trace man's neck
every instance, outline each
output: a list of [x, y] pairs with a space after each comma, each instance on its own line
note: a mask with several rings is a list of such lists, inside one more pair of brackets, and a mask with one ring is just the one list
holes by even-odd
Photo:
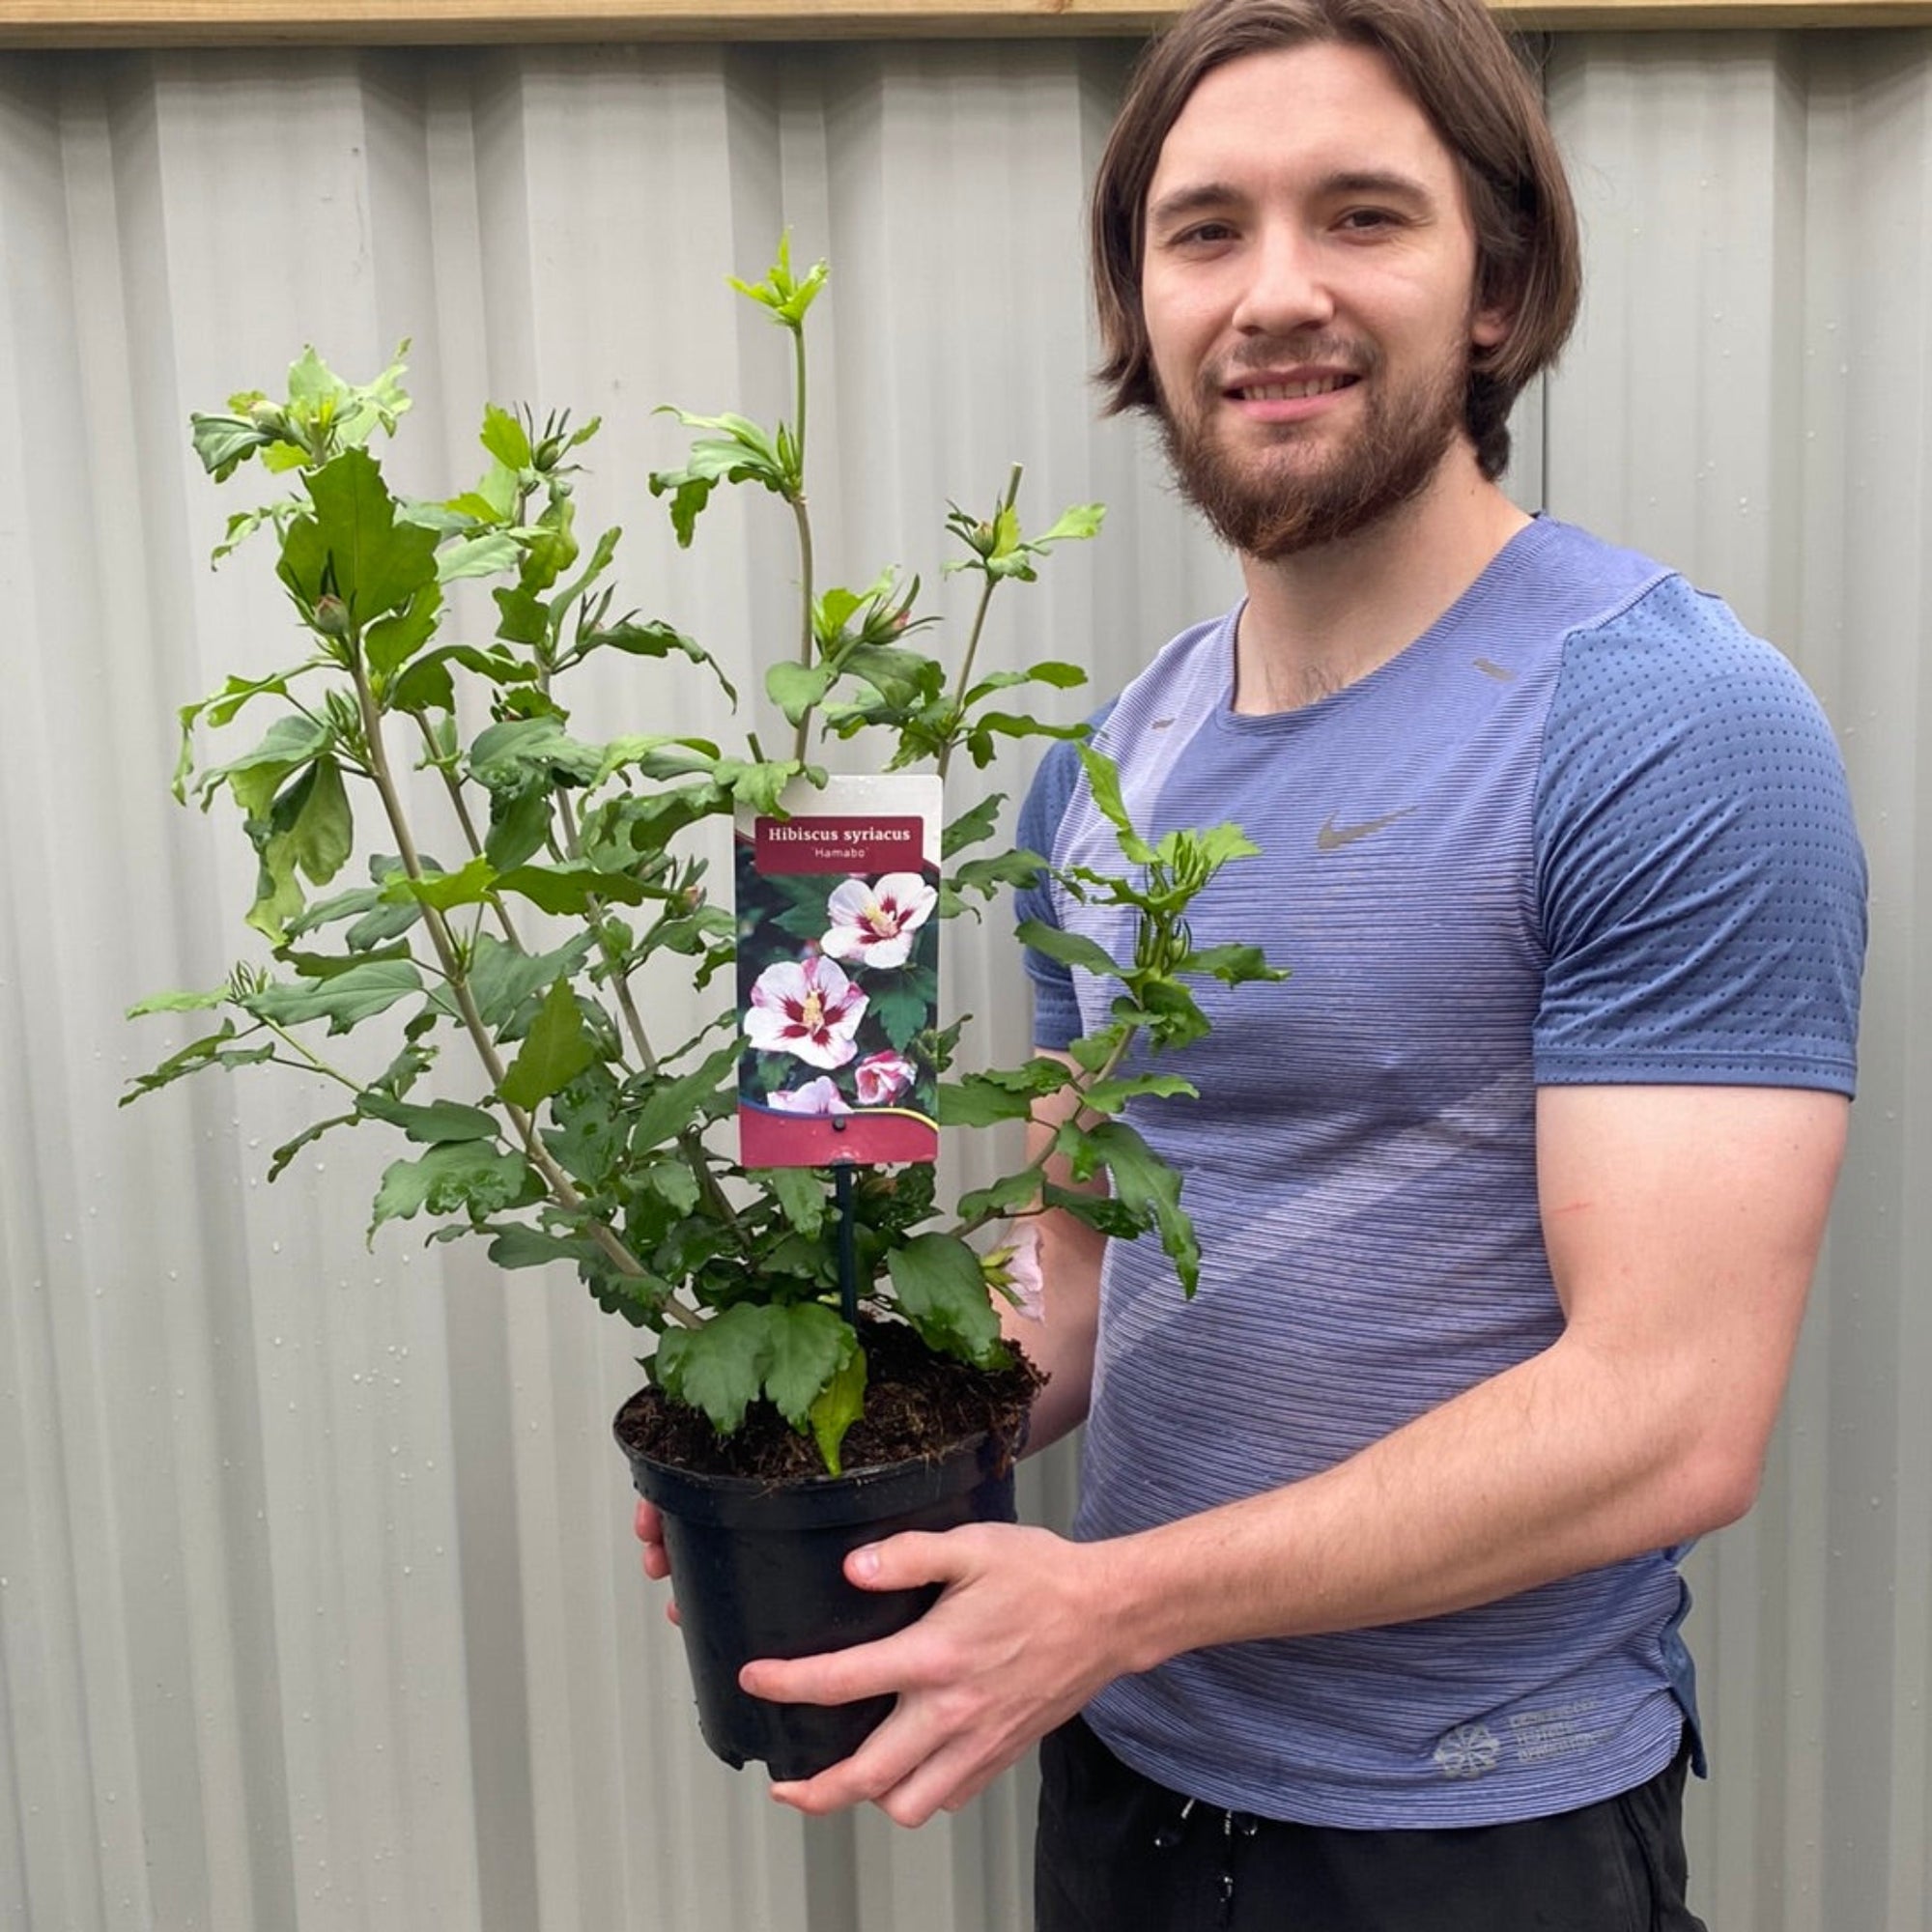
[[1251, 716], [1300, 708], [1366, 676], [1417, 639], [1463, 595], [1528, 519], [1494, 484], [1482, 477], [1465, 446], [1453, 450], [1424, 494], [1380, 523], [1347, 539], [1274, 561], [1240, 558], [1248, 595], [1236, 641], [1236, 710]]

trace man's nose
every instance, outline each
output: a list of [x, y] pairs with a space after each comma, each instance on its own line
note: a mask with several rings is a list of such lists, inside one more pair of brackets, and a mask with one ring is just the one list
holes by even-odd
[[1327, 324], [1334, 316], [1334, 302], [1317, 242], [1291, 226], [1277, 223], [1258, 236], [1248, 258], [1249, 274], [1233, 318], [1235, 327], [1245, 333], [1283, 335]]

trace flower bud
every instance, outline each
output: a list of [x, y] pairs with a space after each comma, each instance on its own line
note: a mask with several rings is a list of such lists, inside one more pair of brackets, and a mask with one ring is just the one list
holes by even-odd
[[348, 636], [351, 628], [350, 614], [342, 599], [331, 593], [326, 593], [317, 600], [314, 609], [314, 623], [317, 630], [327, 636], [340, 639]]

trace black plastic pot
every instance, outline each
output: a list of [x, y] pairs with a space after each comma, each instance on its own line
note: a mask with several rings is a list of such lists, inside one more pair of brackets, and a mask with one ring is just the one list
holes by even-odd
[[842, 1561], [852, 1549], [904, 1530], [944, 1530], [972, 1521], [1014, 1521], [1013, 1447], [982, 1434], [935, 1460], [919, 1460], [780, 1485], [678, 1469], [637, 1454], [626, 1441], [620, 1409], [615, 1428], [639, 1492], [661, 1511], [701, 1733], [710, 1750], [734, 1767], [762, 1760], [775, 1779], [806, 1778], [852, 1754], [894, 1707], [891, 1695], [832, 1707], [776, 1704], [745, 1693], [736, 1682], [742, 1665], [757, 1657], [793, 1658], [840, 1649], [891, 1635], [917, 1620], [939, 1595], [937, 1586], [899, 1592], [865, 1592], [845, 1581]]

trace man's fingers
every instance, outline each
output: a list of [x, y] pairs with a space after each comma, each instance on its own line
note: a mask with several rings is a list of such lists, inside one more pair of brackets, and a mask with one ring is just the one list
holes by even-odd
[[974, 1565], [973, 1535], [968, 1527], [943, 1532], [908, 1531], [851, 1551], [844, 1564], [846, 1578], [859, 1587], [874, 1590], [901, 1590], [928, 1584], [957, 1581], [969, 1574]]
[[789, 1661], [762, 1659], [744, 1665], [739, 1674], [739, 1687], [752, 1695], [785, 1704], [836, 1705], [895, 1692], [909, 1680], [898, 1639], [889, 1638], [840, 1651]]

